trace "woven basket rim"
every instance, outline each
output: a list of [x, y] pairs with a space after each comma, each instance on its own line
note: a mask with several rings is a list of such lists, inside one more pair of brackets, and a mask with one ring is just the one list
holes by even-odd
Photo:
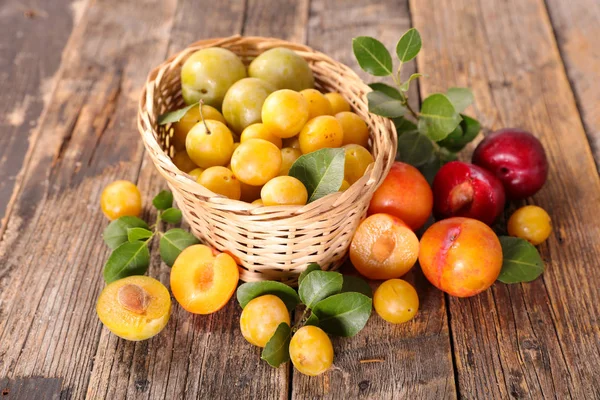
[[[156, 165], [160, 173], [169, 180], [187, 184], [187, 190], [199, 196], [208, 197], [207, 201], [217, 203], [223, 206], [230, 206], [239, 213], [265, 214], [277, 212], [285, 212], [292, 216], [297, 216], [311, 211], [329, 203], [332, 208], [354, 197], [349, 195], [372, 185], [378, 187], [383, 179], [381, 176], [373, 176], [374, 165], [383, 162], [380, 157], [375, 157], [375, 161], [367, 170], [363, 176], [344, 192], [333, 193], [302, 206], [258, 206], [238, 200], [230, 199], [210, 191], [198, 183], [186, 173], [178, 169], [171, 159], [161, 147], [157, 139], [157, 134], [154, 122], [159, 115], [149, 115], [147, 105], [154, 95], [155, 83], [164, 75], [166, 70], [182, 64], [187, 57], [182, 57], [183, 52], [188, 55], [199, 49], [207, 47], [219, 47], [237, 42], [245, 43], [256, 42], [263, 44], [275, 44], [293, 49], [304, 58], [308, 55], [317, 56], [335, 64], [354, 80], [354, 84], [361, 86], [363, 93], [363, 100], [366, 104], [366, 93], [371, 90], [351, 68], [332, 59], [324, 53], [315, 50], [308, 46], [271, 37], [233, 35], [228, 37], [209, 38], [197, 41], [177, 52], [149, 72], [146, 83], [141, 92], [138, 104], [138, 128], [147, 149], [160, 149], [161, 154], [157, 155], [164, 164], [168, 165], [168, 171]], [[396, 130], [394, 124], [385, 119], [388, 123], [386, 129], [390, 130], [391, 138], [396, 139]], [[394, 159], [397, 146], [397, 142], [393, 139], [391, 145], [393, 152], [392, 160]], [[143, 127], [145, 121], [151, 128], [150, 132]], [[370, 114], [374, 118], [379, 120], [384, 118]], [[389, 167], [383, 172], [387, 174]]]

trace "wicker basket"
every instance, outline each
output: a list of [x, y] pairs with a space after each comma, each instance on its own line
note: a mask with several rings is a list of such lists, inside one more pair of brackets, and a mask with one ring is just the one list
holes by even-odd
[[[234, 36], [227, 38], [213, 39], [198, 41], [172, 57], [151, 72], [139, 102], [138, 125], [145, 147], [161, 175], [165, 177], [185, 218], [194, 234], [212, 246], [233, 256], [240, 266], [240, 277], [243, 281], [276, 280], [293, 285], [308, 263], [317, 262], [326, 270], [338, 268], [344, 261], [353, 233], [366, 213], [372, 195], [389, 170], [395, 157], [397, 141], [395, 128], [389, 120], [369, 114], [365, 94], [370, 90], [351, 69], [306, 46], [271, 38]], [[314, 73], [317, 89], [340, 92], [353, 106], [355, 112], [365, 119], [370, 129], [370, 146], [375, 160], [363, 177], [344, 192], [332, 194], [304, 206], [282, 206], [260, 207], [226, 198], [209, 191], [177, 168], [170, 158], [174, 153], [171, 143], [172, 130], [167, 126], [157, 126], [157, 118], [160, 114], [184, 106], [180, 88], [180, 69], [186, 58], [199, 49], [216, 46], [226, 48], [239, 55], [246, 64], [259, 54], [274, 47], [286, 47], [294, 50], [308, 61]]]

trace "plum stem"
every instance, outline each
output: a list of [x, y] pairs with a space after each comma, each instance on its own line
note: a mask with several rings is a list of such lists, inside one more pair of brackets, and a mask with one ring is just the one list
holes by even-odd
[[203, 116], [202, 106], [204, 105], [203, 101], [201, 98], [199, 101], [199, 110], [201, 119], [205, 127], [207, 136], [208, 135], [212, 134], [211, 133], [210, 129], [209, 129], [205, 119]]
[[311, 310], [307, 307], [305, 307], [301, 316], [297, 323], [292, 327], [292, 330], [295, 331], [299, 329], [304, 326], [310, 315], [308, 314], [312, 314]]
[[405, 96], [405, 100], [406, 99], [404, 104], [410, 113], [412, 114], [414, 118], [418, 120], [419, 118], [418, 113], [417, 113], [413, 110], [411, 106], [408, 102]]

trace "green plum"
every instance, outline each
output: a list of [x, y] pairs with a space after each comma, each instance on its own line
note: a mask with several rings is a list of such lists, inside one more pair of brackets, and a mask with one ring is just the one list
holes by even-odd
[[273, 48], [263, 53], [253, 60], [248, 68], [248, 76], [262, 79], [272, 84], [276, 90], [287, 89], [298, 91], [314, 87], [314, 79], [312, 71], [306, 60], [292, 50], [285, 48]]
[[214, 47], [200, 50], [192, 54], [185, 62], [182, 67], [181, 74], [182, 95], [187, 104], [192, 104], [202, 100], [206, 104], [214, 107], [220, 109], [225, 95], [228, 89], [237, 81], [247, 76], [245, 67], [241, 60], [232, 52], [226, 49]]
[[223, 101], [223, 114], [228, 124], [234, 132], [239, 134], [248, 126], [255, 123], [261, 122], [261, 113], [263, 104], [267, 96], [275, 90], [271, 85], [263, 80], [255, 78], [244, 78], [233, 84], [227, 92]]

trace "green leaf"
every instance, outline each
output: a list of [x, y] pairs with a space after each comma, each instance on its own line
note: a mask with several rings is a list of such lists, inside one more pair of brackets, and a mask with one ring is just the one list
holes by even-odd
[[400, 135], [407, 132], [415, 133], [419, 132], [416, 124], [413, 123], [413, 122], [402, 117], [398, 117], [400, 118], [394, 118], [393, 121], [397, 131], [397, 134]]
[[306, 277], [299, 286], [298, 294], [302, 302], [310, 309], [311, 309], [320, 301], [341, 291], [343, 283], [343, 275], [337, 272], [325, 271], [315, 271], [306, 276]]
[[502, 247], [503, 257], [502, 269], [498, 278], [499, 281], [509, 284], [514, 283], [529, 282], [534, 280], [540, 276], [544, 271], [544, 264], [537, 250], [532, 244], [525, 240], [520, 238], [507, 236], [500, 236], [499, 239]]
[[312, 202], [329, 194], [337, 192], [342, 183], [344, 176], [345, 150], [342, 148], [325, 148], [300, 156], [294, 163], [287, 174], [300, 180], [307, 189], [309, 198], [308, 203]]
[[421, 38], [419, 33], [414, 27], [405, 32], [398, 42], [396, 46], [396, 53], [401, 62], [405, 62], [409, 61], [416, 57], [419, 52], [421, 48], [422, 43]]
[[108, 246], [113, 250], [120, 246], [122, 244], [128, 241], [128, 229], [138, 227], [146, 229], [149, 228], [146, 222], [137, 217], [131, 216], [123, 216], [111, 222], [105, 229], [103, 233], [103, 239]]
[[152, 201], [155, 208], [159, 210], [165, 210], [172, 207], [173, 203], [173, 195], [171, 191], [167, 190], [163, 190], [157, 195], [156, 195]]
[[474, 99], [473, 94], [470, 89], [466, 88], [458, 87], [453, 87], [448, 89], [446, 95], [455, 108], [456, 112], [461, 113], [469, 106], [473, 103]]
[[440, 146], [452, 151], [459, 151], [464, 145], [461, 148], [459, 144], [460, 143], [464, 133], [461, 124], [459, 124], [446, 138], [436, 143]]
[[147, 229], [138, 227], [133, 227], [135, 228], [128, 228], [127, 231], [127, 237], [129, 242], [133, 242], [141, 240], [146, 240], [152, 237], [153, 233], [153, 232]]
[[473, 140], [477, 136], [481, 129], [481, 126], [478, 120], [475, 119], [463, 114], [461, 114], [462, 119], [461, 124], [461, 128], [462, 126], [464, 132], [463, 136], [463, 140], [465, 140], [469, 142]]
[[390, 54], [383, 44], [374, 38], [362, 36], [354, 38], [352, 44], [354, 54], [360, 67], [369, 74], [376, 76], [387, 76], [392, 75], [392, 59]]
[[378, 91], [367, 92], [367, 96], [369, 109], [371, 113], [385, 117], [392, 118], [403, 116], [406, 110], [401, 101], [387, 95], [386, 93]]
[[159, 252], [162, 259], [169, 267], [172, 267], [176, 259], [184, 249], [192, 245], [200, 243], [198, 239], [188, 232], [179, 228], [175, 228], [169, 230], [162, 235], [159, 244]]
[[429, 138], [417, 132], [406, 132], [399, 135], [398, 139], [397, 160], [416, 166], [420, 166], [426, 163], [430, 158], [434, 151], [434, 146]]
[[199, 101], [183, 108], [163, 114], [158, 117], [158, 125], [164, 125], [170, 123], [178, 122], [191, 108], [199, 106]]
[[260, 358], [264, 360], [271, 366], [277, 368], [282, 364], [290, 360], [289, 347], [291, 339], [291, 328], [286, 322], [280, 323], [272, 337], [268, 341], [263, 350]]
[[372, 307], [372, 300], [363, 294], [354, 292], [347, 292], [334, 295], [327, 298], [316, 304], [312, 311], [319, 320], [319, 327], [328, 333], [339, 336], [349, 337], [358, 333], [366, 324], [370, 316]]
[[373, 91], [377, 91], [382, 92], [388, 96], [394, 99], [401, 100], [402, 96], [400, 92], [396, 88], [391, 86], [384, 83], [373, 83], [369, 84], [369, 86]]
[[124, 243], [114, 250], [108, 259], [104, 267], [103, 275], [106, 283], [110, 283], [119, 279], [134, 275], [141, 275], [145, 274], [149, 266], [150, 258], [150, 254], [146, 242], [128, 242]]
[[360, 293], [372, 298], [373, 294], [372, 290], [369, 284], [364, 280], [359, 277], [355, 276], [347, 275], [343, 275], [343, 285], [341, 291], [342, 293], [349, 292], [355, 292]]
[[422, 77], [425, 75], [418, 73], [413, 73], [409, 78], [407, 81], [403, 82], [400, 86], [400, 90], [406, 92], [408, 91], [410, 86], [410, 82], [420, 77]]
[[173, 224], [177, 224], [181, 222], [182, 218], [182, 211], [176, 208], [168, 208], [161, 213], [161, 220], [165, 222]]
[[480, 130], [480, 125], [478, 121], [468, 116], [461, 114], [462, 120], [458, 127], [444, 139], [437, 144], [453, 152], [458, 152], [460, 151], [477, 136]]
[[240, 305], [243, 308], [253, 299], [262, 295], [271, 294], [280, 298], [286, 305], [289, 311], [293, 311], [300, 302], [298, 295], [294, 289], [280, 282], [272, 281], [261, 281], [259, 282], [250, 282], [240, 285], [237, 291], [237, 298]]
[[420, 116], [418, 126], [420, 132], [436, 142], [441, 140], [448, 136], [456, 127], [460, 123], [461, 119], [460, 115], [455, 111], [454, 107], [448, 98], [442, 94], [433, 94], [426, 98], [422, 103]]
[[320, 265], [317, 263], [313, 262], [308, 264], [307, 268], [300, 274], [298, 280], [298, 284], [300, 285], [306, 276], [310, 273], [314, 271], [320, 271], [321, 269]]

